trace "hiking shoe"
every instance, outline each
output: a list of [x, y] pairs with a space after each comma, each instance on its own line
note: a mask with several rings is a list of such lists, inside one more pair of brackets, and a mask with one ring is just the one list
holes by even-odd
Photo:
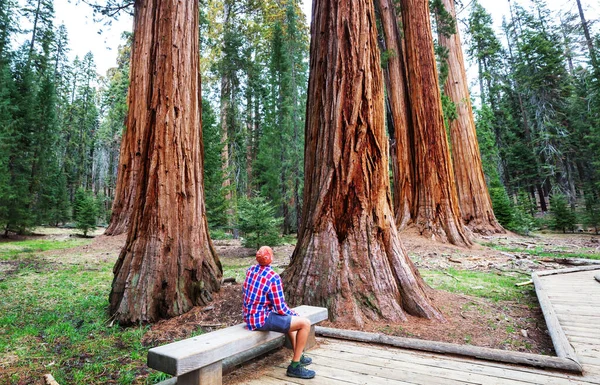
[[315, 377], [315, 371], [307, 369], [304, 366], [300, 365], [294, 367], [290, 364], [287, 369], [286, 374], [287, 376], [292, 377], [304, 379], [310, 379], [314, 377]]
[[302, 366], [307, 366], [311, 364], [312, 363], [312, 359], [311, 358], [304, 355], [302, 355], [300, 361], [299, 361]]

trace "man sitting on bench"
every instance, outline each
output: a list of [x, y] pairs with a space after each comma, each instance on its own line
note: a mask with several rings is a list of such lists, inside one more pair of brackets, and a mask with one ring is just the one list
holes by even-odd
[[281, 279], [279, 275], [271, 269], [273, 254], [272, 248], [263, 245], [256, 253], [256, 259], [258, 263], [247, 270], [243, 288], [243, 316], [249, 330], [272, 331], [287, 333], [291, 341], [293, 349], [293, 356], [291, 364], [287, 367], [286, 376], [307, 379], [315, 377], [315, 371], [304, 368], [311, 363], [312, 359], [305, 356], [303, 352], [310, 330], [311, 324], [309, 319], [300, 316], [288, 307], [285, 301]]

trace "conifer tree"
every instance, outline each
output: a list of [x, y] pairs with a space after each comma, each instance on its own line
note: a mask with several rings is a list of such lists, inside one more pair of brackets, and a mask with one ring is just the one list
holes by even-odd
[[228, 219], [226, 215], [227, 203], [225, 197], [226, 193], [223, 187], [223, 160], [221, 157], [223, 145], [220, 140], [220, 130], [216, 120], [216, 115], [209, 101], [203, 98], [202, 103], [202, 120], [204, 152], [204, 182], [206, 194], [205, 198], [208, 223], [211, 229], [223, 228], [227, 225]]

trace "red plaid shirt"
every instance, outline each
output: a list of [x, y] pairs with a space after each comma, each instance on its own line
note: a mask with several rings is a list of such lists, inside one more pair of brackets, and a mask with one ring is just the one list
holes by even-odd
[[272, 270], [270, 266], [254, 265], [247, 270], [243, 288], [244, 299], [243, 310], [243, 316], [249, 330], [254, 330], [264, 325], [269, 314], [274, 311], [281, 315], [288, 315], [297, 316], [299, 315], [288, 307], [285, 300], [280, 276]]

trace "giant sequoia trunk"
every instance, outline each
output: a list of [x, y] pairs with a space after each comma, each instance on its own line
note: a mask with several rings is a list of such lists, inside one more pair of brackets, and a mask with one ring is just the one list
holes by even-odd
[[211, 299], [211, 293], [219, 289], [222, 272], [220, 263], [209, 238], [205, 214], [202, 172], [202, 148], [198, 43], [198, 2], [193, 0], [136, 0], [134, 14], [134, 38], [131, 77], [134, 87], [130, 99], [130, 117], [128, 121], [128, 132], [139, 133], [140, 168], [135, 181], [136, 189], [131, 223], [126, 244], [121, 253], [114, 268], [114, 277], [110, 299], [110, 311], [121, 324], [155, 321], [160, 318], [179, 315], [196, 305], [204, 304]]
[[[130, 84], [128, 98], [129, 111], [126, 126], [133, 129], [126, 129], [123, 135], [121, 143], [119, 159], [119, 166], [117, 174], [117, 181], [115, 189], [115, 194], [112, 206], [111, 220], [104, 234], [107, 235], [119, 235], [128, 231], [135, 198], [137, 172], [139, 171], [141, 152], [141, 139], [142, 131], [145, 126], [144, 122], [136, 122], [136, 118], [133, 114], [131, 95], [143, 95], [143, 78], [149, 75], [149, 72], [139, 71], [144, 73], [137, 75], [138, 79], [131, 79]], [[144, 120], [148, 117], [145, 114], [137, 118]], [[133, 61], [135, 58], [135, 52], [132, 56]], [[142, 65], [147, 65], [147, 63], [139, 63]]]
[[393, 2], [389, 0], [377, 0], [381, 21], [384, 47], [388, 52], [387, 64], [384, 68], [384, 76], [387, 93], [389, 114], [388, 124], [390, 135], [391, 146], [390, 150], [394, 183], [394, 191], [393, 198], [395, 218], [399, 230], [405, 228], [411, 220], [411, 209], [414, 199], [414, 186], [412, 142], [412, 124], [410, 114], [404, 57], [404, 51], [398, 25], [398, 21]]
[[428, 2], [421, 0], [401, 0], [401, 6], [405, 40], [410, 102], [414, 136], [414, 171], [416, 191], [413, 204], [412, 219], [420, 233], [437, 240], [463, 246], [471, 244], [467, 230], [462, 223], [444, 123], [429, 14]]
[[[449, 98], [455, 103], [457, 111], [457, 119], [450, 121], [450, 132], [452, 147], [452, 156], [459, 203], [463, 220], [472, 231], [483, 234], [505, 232], [495, 217], [485, 179], [478, 143], [476, 130], [470, 98], [459, 32], [458, 27], [455, 33], [449, 37], [440, 32], [439, 37], [439, 44], [448, 49], [448, 77], [444, 89]], [[447, 11], [456, 19], [454, 0], [441, 0]]]
[[405, 313], [443, 320], [441, 313], [432, 306], [425, 292], [426, 286], [401, 244], [391, 211], [388, 171], [387, 143], [384, 124], [383, 86], [372, 1], [367, 0], [341, 1], [315, 0], [313, 8], [306, 132], [304, 210], [298, 241], [290, 265], [283, 274], [288, 300], [293, 303], [327, 306], [332, 318], [361, 325], [367, 320], [383, 319], [394, 321], [405, 319]]
[[[137, 39], [132, 48], [131, 59], [130, 82], [127, 95], [128, 111], [126, 122], [126, 127], [121, 140], [118, 171], [110, 223], [106, 230], [105, 235], [118, 235], [128, 232], [136, 196], [138, 175], [140, 168], [142, 153], [142, 141], [145, 135], [145, 131], [149, 123], [150, 114], [136, 106], [142, 95], [149, 95], [150, 78], [153, 64], [148, 58], [148, 53], [151, 49], [150, 45], [153, 41]], [[138, 30], [135, 35], [148, 35], [151, 30], [145, 31]], [[146, 22], [138, 27], [152, 29], [151, 23]]]

